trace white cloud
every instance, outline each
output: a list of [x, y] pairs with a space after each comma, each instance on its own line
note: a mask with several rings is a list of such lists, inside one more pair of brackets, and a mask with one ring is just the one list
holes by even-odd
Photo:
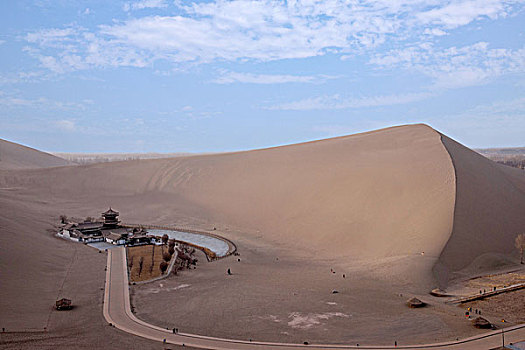
[[449, 89], [483, 84], [504, 74], [525, 72], [525, 48], [515, 49], [490, 48], [488, 43], [480, 42], [475, 44], [459, 47], [452, 47], [445, 49], [438, 49], [429, 43], [397, 50], [393, 50], [383, 55], [377, 55], [369, 62], [379, 67], [398, 68], [419, 71], [432, 78], [434, 88], [441, 89]]
[[220, 84], [242, 83], [257, 84], [272, 84], [295, 83], [319, 83], [327, 80], [336, 78], [337, 77], [324, 75], [310, 76], [305, 75], [301, 76], [297, 75], [278, 75], [258, 74], [234, 72], [224, 72], [221, 76], [212, 81], [215, 83]]
[[435, 117], [431, 123], [440, 129], [445, 130], [453, 137], [462, 137], [463, 141], [469, 143], [474, 147], [488, 147], [523, 146], [523, 130], [525, 130], [525, 97], [506, 100], [502, 100], [491, 103], [479, 105], [462, 112]]
[[150, 8], [164, 8], [168, 6], [166, 0], [140, 0], [142, 1], [138, 1], [125, 3], [123, 7], [124, 11], [138, 10]]
[[438, 28], [434, 28], [428, 29], [430, 28], [426, 28], [423, 33], [428, 35], [435, 36], [442, 36], [447, 35], [447, 32], [444, 31]]
[[[499, 115], [514, 116], [525, 117], [525, 96], [520, 98], [509, 100], [502, 100], [498, 101], [488, 104], [483, 105], [479, 105], [467, 111], [466, 114], [483, 115], [490, 115], [494, 116]], [[525, 122], [525, 119], [522, 120]]]
[[372, 96], [356, 98], [344, 98], [339, 95], [317, 97], [313, 98], [309, 98], [268, 107], [265, 109], [274, 110], [294, 110], [298, 111], [313, 110], [332, 110], [351, 109], [373, 107], [397, 105], [420, 101], [433, 96], [433, 94], [428, 92], [421, 92], [417, 93], [386, 95]]
[[[120, 66], [143, 67], [147, 66], [148, 62], [141, 53], [136, 50], [124, 47], [98, 37], [81, 27], [72, 27], [64, 29], [47, 29], [27, 34], [25, 39], [30, 43], [38, 44], [40, 48], [25, 47], [24, 49], [27, 53], [40, 61], [41, 66], [59, 74], [71, 71], [80, 70], [96, 67], [116, 67]], [[45, 54], [43, 49], [55, 49], [59, 50], [59, 54]]]
[[4, 92], [0, 92], [0, 106], [3, 106], [7, 108], [19, 108], [19, 107], [44, 109], [53, 110], [64, 110], [68, 111], [79, 110], [86, 110], [86, 104], [91, 104], [90, 100], [84, 100], [83, 103], [57, 101], [42, 97], [31, 99], [11, 95]]
[[[498, 0], [457, 1], [452, 3], [446, 0], [385, 0], [370, 2], [350, 2], [342, 0], [322, 0], [280, 2], [268, 0], [236, 0], [228, 1], [218, 0], [209, 2], [175, 2], [179, 14], [172, 16], [151, 16], [132, 18], [99, 26], [95, 33], [82, 28], [49, 29], [27, 34], [26, 39], [34, 49], [33, 55], [41, 61], [42, 65], [58, 73], [96, 67], [127, 66], [142, 67], [150, 65], [157, 60], [163, 60], [178, 64], [185, 62], [239, 61], [244, 60], [266, 61], [320, 56], [328, 53], [349, 56], [375, 50], [385, 43], [389, 44], [402, 43], [409, 39], [431, 38], [444, 35], [449, 30], [486, 18], [494, 19], [504, 17], [524, 6], [520, 1]], [[126, 4], [129, 10], [167, 6], [166, 1], [145, 0]]]
[[71, 120], [59, 120], [54, 123], [56, 127], [64, 131], [74, 131], [76, 128], [75, 122]]
[[512, 3], [516, 3], [519, 1], [484, 0], [467, 0], [465, 1], [457, 1], [451, 2], [443, 6], [437, 7], [427, 11], [421, 12], [416, 15], [417, 20], [423, 24], [428, 24], [437, 25], [444, 28], [453, 29], [465, 25], [482, 18], [486, 18], [495, 19], [506, 16]]
[[41, 71], [28, 71], [26, 72], [9, 73], [5, 75], [0, 75], [0, 84], [7, 84], [28, 83], [37, 82], [48, 79], [48, 75]]
[[29, 43], [35, 43], [43, 47], [47, 47], [67, 49], [72, 49], [77, 44], [79, 39], [77, 35], [78, 31], [74, 28], [70, 27], [68, 28], [60, 29], [56, 28], [46, 29], [40, 30], [36, 32], [28, 33], [25, 38]]

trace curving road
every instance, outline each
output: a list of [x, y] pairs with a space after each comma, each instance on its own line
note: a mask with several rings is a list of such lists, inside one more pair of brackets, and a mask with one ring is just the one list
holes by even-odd
[[[320, 350], [321, 349], [441, 349], [468, 350], [491, 349], [502, 345], [501, 330], [491, 331], [484, 334], [457, 341], [431, 344], [391, 347], [385, 346], [312, 344], [308, 345], [300, 344], [261, 342], [253, 342], [241, 340], [227, 339], [182, 333], [174, 334], [170, 331], [147, 323], [138, 319], [132, 314], [130, 306], [129, 289], [125, 249], [121, 247], [108, 250], [108, 257], [103, 314], [107, 322], [120, 329], [131, 334], [158, 341], [165, 341], [172, 344], [191, 346], [196, 348], [213, 349], [246, 349], [251, 350], [256, 349], [289, 350], [303, 348]], [[505, 329], [505, 343], [517, 342], [525, 339], [525, 324]]]

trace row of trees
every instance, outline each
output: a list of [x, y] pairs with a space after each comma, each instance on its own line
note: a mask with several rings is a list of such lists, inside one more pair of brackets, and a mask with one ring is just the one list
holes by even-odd
[[[70, 219], [65, 215], [60, 215], [59, 218], [61, 222], [61, 224], [66, 224], [68, 223]], [[98, 220], [94, 217], [89, 216], [84, 219], [85, 224], [86, 223], [91, 223], [97, 221], [95, 220]], [[77, 221], [81, 219], [77, 218], [71, 218], [74, 222], [75, 220]], [[103, 220], [102, 216], [97, 219], [101, 220]]]
[[[175, 251], [175, 242], [173, 239], [169, 239], [168, 235], [164, 234], [162, 237], [163, 248], [163, 257], [162, 255], [163, 260], [160, 264], [159, 267], [163, 275], [166, 271], [169, 265], [169, 261], [170, 261]], [[167, 244], [168, 248], [167, 251], [164, 251], [164, 248]]]
[[518, 234], [515, 240], [515, 244], [516, 248], [520, 251], [520, 263], [523, 264], [524, 264], [524, 260], [525, 244], [525, 233], [520, 233], [522, 234]]
[[[139, 268], [138, 275], [140, 276], [142, 272], [144, 263], [144, 257], [141, 256], [138, 263]], [[134, 255], [131, 255], [131, 256], [128, 263], [129, 269], [131, 270], [133, 266], [134, 262]]]
[[522, 169], [525, 169], [525, 159], [511, 159], [509, 160], [498, 160], [497, 162], [501, 164]]

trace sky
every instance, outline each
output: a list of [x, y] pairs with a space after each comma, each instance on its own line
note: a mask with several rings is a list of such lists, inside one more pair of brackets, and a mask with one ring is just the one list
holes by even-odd
[[344, 135], [402, 124], [425, 123], [472, 148], [525, 146], [525, 1], [503, 0], [365, 0], [249, 1], [133, 0], [129, 1], [73, 0], [0, 1], [0, 138], [52, 152], [221, 152], [268, 147]]

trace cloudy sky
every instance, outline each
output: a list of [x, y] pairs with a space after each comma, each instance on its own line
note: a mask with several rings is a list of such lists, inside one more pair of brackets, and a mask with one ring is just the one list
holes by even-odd
[[265, 147], [342, 135], [400, 124], [426, 123], [471, 147], [525, 146], [525, 2], [510, 0], [425, 0], [227, 1], [155, 0], [125, 1], [85, 0], [0, 1], [0, 137], [48, 151], [93, 152], [182, 152], [227, 151]]

